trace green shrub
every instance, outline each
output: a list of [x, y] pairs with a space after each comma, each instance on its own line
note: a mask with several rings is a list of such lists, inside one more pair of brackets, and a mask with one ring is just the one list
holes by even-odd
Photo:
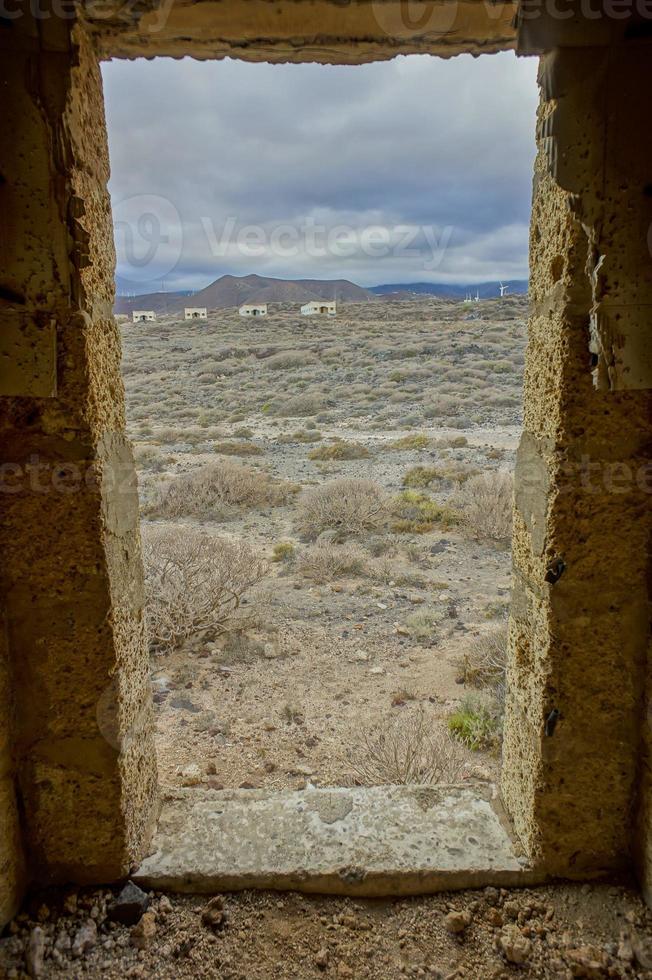
[[458, 512], [445, 505], [441, 505], [425, 494], [414, 490], [405, 490], [393, 499], [392, 512], [396, 519], [392, 525], [392, 530], [396, 533], [427, 533], [436, 526], [447, 529], [460, 523], [461, 518]]
[[442, 475], [439, 469], [434, 466], [419, 466], [412, 467], [407, 471], [403, 479], [404, 487], [421, 488], [426, 487], [437, 481], [442, 480]]
[[272, 561], [277, 562], [288, 562], [294, 558], [295, 554], [295, 545], [291, 542], [279, 542], [273, 546], [273, 554]]
[[387, 449], [394, 450], [421, 450], [430, 446], [431, 440], [427, 435], [415, 433], [410, 435], [404, 436], [387, 444]]
[[475, 751], [497, 748], [501, 740], [501, 719], [499, 713], [487, 701], [476, 695], [469, 695], [461, 703], [458, 709], [449, 716], [448, 723], [448, 729], [451, 735], [467, 747]]

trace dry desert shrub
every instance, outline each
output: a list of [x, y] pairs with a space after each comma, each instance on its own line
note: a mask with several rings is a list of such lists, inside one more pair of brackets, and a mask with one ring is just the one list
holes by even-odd
[[361, 575], [365, 573], [367, 566], [366, 558], [363, 552], [354, 546], [329, 542], [318, 542], [303, 553], [299, 559], [299, 570], [302, 575], [317, 584], [322, 584], [347, 575]]
[[284, 489], [266, 473], [228, 460], [221, 460], [158, 485], [154, 490], [152, 499], [144, 511], [147, 515], [173, 519], [188, 516], [223, 518], [235, 509], [257, 507], [278, 503], [284, 498]]
[[325, 461], [332, 460], [352, 460], [356, 459], [367, 458], [371, 455], [368, 449], [364, 446], [355, 442], [342, 440], [338, 440], [330, 445], [323, 445], [312, 450], [308, 455], [311, 460]]
[[146, 618], [150, 647], [159, 652], [168, 652], [196, 634], [209, 633], [214, 636], [233, 630], [241, 631], [256, 623], [257, 617], [254, 605], [242, 605], [243, 598], [266, 575], [266, 566], [245, 543], [211, 536], [198, 528], [147, 526], [143, 527], [143, 553], [146, 582]]
[[510, 537], [512, 525], [513, 476], [505, 471], [495, 471], [474, 476], [461, 486], [455, 497], [454, 504], [462, 514], [465, 525], [474, 538], [504, 541]]
[[249, 441], [243, 440], [239, 441], [230, 441], [216, 442], [213, 446], [213, 451], [219, 455], [252, 456], [258, 456], [263, 455], [263, 450], [255, 444]]
[[326, 530], [336, 530], [340, 536], [377, 530], [383, 526], [388, 513], [388, 500], [382, 488], [371, 480], [342, 478], [324, 484], [316, 488], [304, 492], [299, 498], [297, 506], [297, 524], [302, 533], [313, 539]]
[[280, 352], [267, 358], [265, 362], [266, 366], [273, 370], [285, 370], [312, 365], [316, 363], [316, 359], [313, 353], [307, 352], [288, 350], [289, 351]]
[[465, 684], [480, 688], [497, 686], [503, 684], [505, 679], [508, 630], [506, 622], [493, 627], [470, 640], [468, 648], [459, 662], [460, 670], [460, 680]]
[[388, 726], [373, 734], [363, 733], [360, 740], [360, 746], [351, 765], [355, 782], [359, 785], [432, 785], [442, 783], [454, 783], [462, 777], [465, 768], [466, 754], [446, 731], [434, 726], [432, 721], [421, 708], [399, 716]]
[[321, 411], [325, 405], [325, 398], [318, 394], [314, 394], [306, 392], [291, 397], [280, 403], [274, 405], [272, 409], [272, 414], [281, 417], [302, 417], [315, 415]]

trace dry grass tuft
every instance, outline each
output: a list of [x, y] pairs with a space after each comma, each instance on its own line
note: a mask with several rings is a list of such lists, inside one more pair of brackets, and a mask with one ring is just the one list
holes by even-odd
[[253, 625], [258, 618], [253, 605], [242, 606], [242, 599], [266, 575], [266, 566], [245, 543], [212, 536], [199, 529], [145, 525], [143, 529], [143, 552], [146, 580], [146, 620], [150, 646], [158, 652], [167, 652], [180, 646], [184, 641], [197, 634], [217, 635], [233, 630], [241, 631]]
[[356, 784], [365, 786], [388, 785], [432, 785], [459, 781], [465, 769], [466, 753], [451, 737], [447, 731], [434, 727], [433, 720], [427, 717], [422, 707], [399, 717], [379, 732], [362, 734], [359, 749], [354, 757], [351, 767]]
[[367, 562], [365, 554], [359, 549], [354, 546], [345, 544], [337, 544], [325, 541], [318, 542], [300, 556], [298, 565], [300, 573], [306, 578], [318, 584], [322, 584], [344, 576], [353, 576], [366, 574]]
[[508, 633], [507, 623], [495, 626], [470, 640], [469, 646], [460, 661], [460, 681], [465, 684], [480, 688], [493, 687], [504, 683], [506, 667], [506, 660]]

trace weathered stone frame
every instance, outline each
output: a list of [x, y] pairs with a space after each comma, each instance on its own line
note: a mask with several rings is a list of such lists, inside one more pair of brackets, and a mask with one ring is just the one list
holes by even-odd
[[[0, 149], [0, 351], [0, 415], [4, 449], [0, 533], [3, 629], [0, 645], [0, 923], [13, 913], [26, 880], [100, 882], [119, 879], [144, 855], [157, 814], [156, 777], [142, 612], [142, 578], [133, 465], [125, 434], [118, 333], [112, 317], [114, 259], [107, 183], [108, 161], [98, 57], [162, 54], [354, 63], [415, 51], [444, 55], [505, 49], [516, 45], [512, 4], [491, 15], [477, 2], [438, 6], [425, 24], [388, 34], [400, 8], [394, 1], [353, 3], [211, 0], [198, 6], [173, 4], [163, 22], [155, 5], [89, 7], [84, 20], [20, 17], [0, 34], [0, 118], [11, 139]], [[531, 241], [532, 303], [525, 389], [525, 429], [518, 459], [514, 545], [515, 591], [512, 615], [508, 706], [502, 790], [507, 808], [532, 865], [552, 874], [580, 875], [629, 864], [634, 851], [646, 887], [652, 862], [650, 825], [648, 672], [651, 403], [649, 326], [652, 280], [647, 233], [652, 214], [649, 112], [640, 110], [648, 88], [649, 43], [626, 37], [626, 25], [597, 35], [583, 49], [565, 48], [560, 24], [545, 35], [528, 24], [521, 34], [523, 50], [544, 53]], [[634, 477], [613, 489], [625, 465]]]

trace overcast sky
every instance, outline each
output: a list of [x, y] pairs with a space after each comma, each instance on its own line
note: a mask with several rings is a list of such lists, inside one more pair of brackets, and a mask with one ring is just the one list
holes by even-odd
[[527, 246], [536, 105], [536, 61], [507, 53], [474, 59], [464, 55], [447, 61], [426, 56], [401, 57], [389, 62], [350, 67], [158, 60], [108, 63], [103, 66], [112, 170], [111, 188], [116, 232], [119, 289], [165, 289], [200, 288], [224, 273], [317, 278], [345, 277], [366, 286], [392, 282], [439, 281], [462, 283], [527, 277]]

